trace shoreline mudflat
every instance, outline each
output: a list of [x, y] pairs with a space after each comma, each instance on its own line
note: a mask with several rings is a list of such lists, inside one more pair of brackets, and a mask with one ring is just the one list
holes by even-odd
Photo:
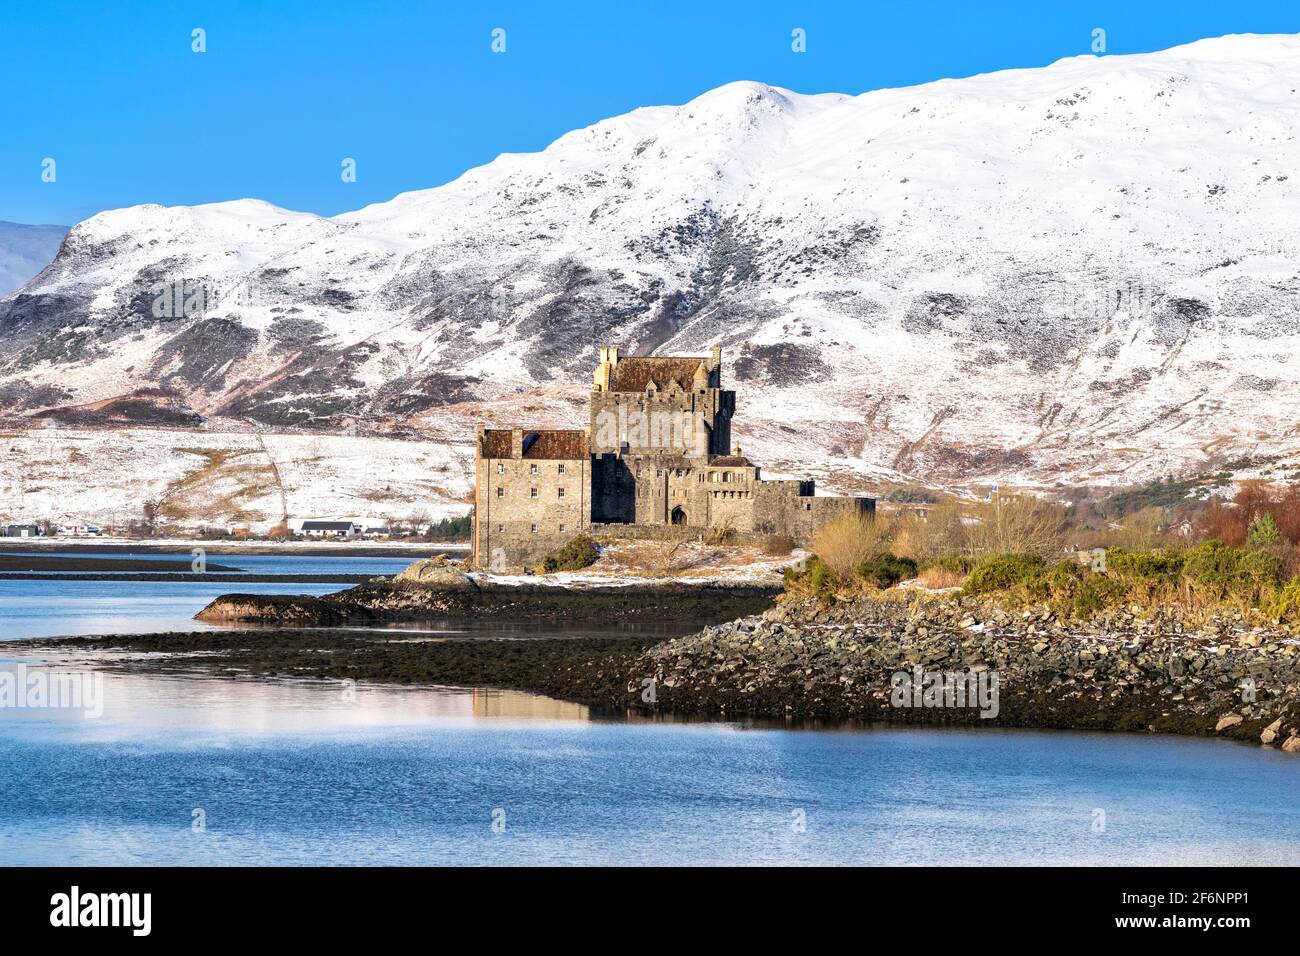
[[[653, 634], [614, 626], [607, 637], [590, 627], [580, 637], [436, 637], [360, 628], [283, 627], [9, 643], [8, 652], [95, 650], [96, 664], [154, 673], [195, 673], [232, 677], [295, 678], [492, 687], [528, 691], [587, 705], [605, 715], [765, 721], [894, 723], [1166, 733], [1256, 742], [1300, 754], [1300, 654], [1290, 634], [1250, 628], [1232, 617], [1195, 631], [1173, 615], [1146, 618], [1125, 612], [1084, 626], [1056, 621], [1045, 608], [1015, 614], [969, 600], [916, 601], [863, 599], [829, 605], [786, 601], [762, 612], [707, 625], [659, 621]], [[996, 674], [996, 700], [975, 691], [961, 703], [923, 694], [918, 686], [931, 675], [982, 675], [985, 693]], [[898, 693], [900, 674], [917, 681], [916, 692]], [[115, 649], [129, 655], [113, 663]]]
[[766, 610], [781, 591], [777, 585], [706, 583], [636, 583], [583, 587], [543, 583], [508, 584], [477, 581], [458, 575], [452, 584], [426, 584], [402, 580], [382, 581], [373, 580], [347, 590], [322, 596], [230, 594], [217, 598], [196, 615], [196, 620], [219, 625], [251, 624], [306, 627], [351, 624], [371, 625], [425, 620], [482, 618], [523, 621], [593, 622], [605, 626], [614, 636], [622, 625], [632, 622], [688, 621], [685, 630]]

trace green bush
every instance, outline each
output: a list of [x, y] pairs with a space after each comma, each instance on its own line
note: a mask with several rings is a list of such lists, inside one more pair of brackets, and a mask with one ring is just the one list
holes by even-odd
[[1122, 548], [1111, 548], [1106, 551], [1106, 570], [1110, 573], [1128, 576], [1152, 582], [1174, 581], [1182, 571], [1185, 563], [1185, 556], [1182, 552], [1161, 550], [1129, 552]]
[[819, 559], [814, 558], [809, 571], [810, 580], [814, 593], [820, 598], [828, 598], [834, 590], [836, 581], [833, 572]]
[[472, 533], [473, 517], [472, 512], [464, 516], [453, 518], [444, 518], [430, 525], [428, 532], [429, 537], [437, 541], [469, 539]]
[[594, 541], [586, 535], [578, 535], [569, 541], [558, 551], [546, 556], [542, 562], [542, 570], [547, 573], [562, 571], [575, 571], [590, 566], [598, 559], [599, 553]]
[[1251, 549], [1258, 549], [1277, 544], [1282, 539], [1274, 518], [1268, 514], [1264, 514], [1251, 524], [1247, 531], [1247, 547]]
[[817, 597], [825, 599], [833, 593], [838, 582], [830, 568], [814, 554], [797, 565], [785, 568], [783, 572], [784, 584], [787, 590], [801, 583], [807, 583]]
[[1211, 540], [1188, 552], [1184, 568], [1185, 577], [1195, 584], [1220, 596], [1251, 598], [1262, 589], [1279, 583], [1282, 561], [1280, 557], [1264, 550], [1249, 551], [1228, 546], [1217, 540]]
[[874, 556], [862, 562], [857, 569], [858, 575], [868, 582], [881, 589], [890, 587], [902, 580], [915, 577], [918, 569], [917, 564], [914, 560], [887, 553]]
[[1070, 606], [1070, 612], [1073, 617], [1084, 620], [1090, 619], [1100, 612], [1123, 602], [1128, 596], [1128, 591], [1123, 582], [1102, 574], [1093, 574], [1089, 573], [1083, 579], [1073, 594]]
[[1300, 622], [1300, 576], [1297, 576], [1278, 590], [1269, 607], [1270, 613], [1279, 620]]
[[1039, 582], [1046, 562], [1039, 556], [1027, 554], [1004, 554], [983, 558], [977, 563], [963, 587], [965, 593], [974, 595], [1006, 590], [1017, 587], [1031, 587]]

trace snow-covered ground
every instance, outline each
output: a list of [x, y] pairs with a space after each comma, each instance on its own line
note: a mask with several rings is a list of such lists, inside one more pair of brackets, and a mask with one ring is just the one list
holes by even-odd
[[105, 430], [51, 427], [0, 433], [0, 522], [85, 521], [101, 525], [122, 525], [142, 519], [145, 502], [153, 502], [163, 522], [191, 527], [242, 524], [263, 532], [283, 517], [346, 520], [362, 515], [380, 521], [424, 516], [426, 520], [466, 514], [473, 473], [465, 473], [465, 449], [428, 441], [405, 441], [336, 435], [223, 433], [156, 429]]
[[546, 584], [574, 587], [616, 587], [676, 583], [701, 585], [714, 584], [781, 584], [783, 569], [804, 560], [809, 555], [799, 548], [789, 555], [772, 556], [748, 545], [709, 545], [698, 542], [621, 541], [602, 546], [596, 563], [579, 571], [526, 575], [509, 575], [475, 572], [469, 576], [481, 582], [507, 585]]

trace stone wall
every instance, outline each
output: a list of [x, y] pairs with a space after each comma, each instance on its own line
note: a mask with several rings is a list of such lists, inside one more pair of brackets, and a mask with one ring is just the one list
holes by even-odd
[[496, 570], [533, 565], [562, 546], [589, 524], [591, 511], [591, 468], [588, 459], [564, 460], [532, 460], [525, 458], [479, 459], [476, 494], [475, 563]]

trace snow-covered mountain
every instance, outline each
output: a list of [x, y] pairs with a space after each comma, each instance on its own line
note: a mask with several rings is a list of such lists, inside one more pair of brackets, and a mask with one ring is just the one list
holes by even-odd
[[231, 429], [358, 431], [466, 442], [476, 421], [582, 422], [595, 346], [612, 342], [634, 352], [699, 353], [720, 342], [740, 401], [735, 431], [744, 450], [778, 471], [812, 470], [844, 488], [912, 477], [928, 482], [1132, 483], [1171, 473], [1294, 466], [1300, 422], [1300, 36], [1227, 36], [1148, 55], [1070, 58], [1051, 65], [858, 95], [803, 95], [753, 82], [730, 83], [680, 106], [647, 107], [567, 134], [539, 154], [508, 154], [449, 183], [329, 219], [247, 200], [195, 207], [141, 206], [99, 214], [72, 229], [53, 264], [0, 304], [0, 413], [88, 426], [144, 424]]
[[0, 296], [7, 295], [32, 278], [54, 259], [60, 243], [68, 231], [67, 227], [54, 225], [30, 225], [0, 221]]

